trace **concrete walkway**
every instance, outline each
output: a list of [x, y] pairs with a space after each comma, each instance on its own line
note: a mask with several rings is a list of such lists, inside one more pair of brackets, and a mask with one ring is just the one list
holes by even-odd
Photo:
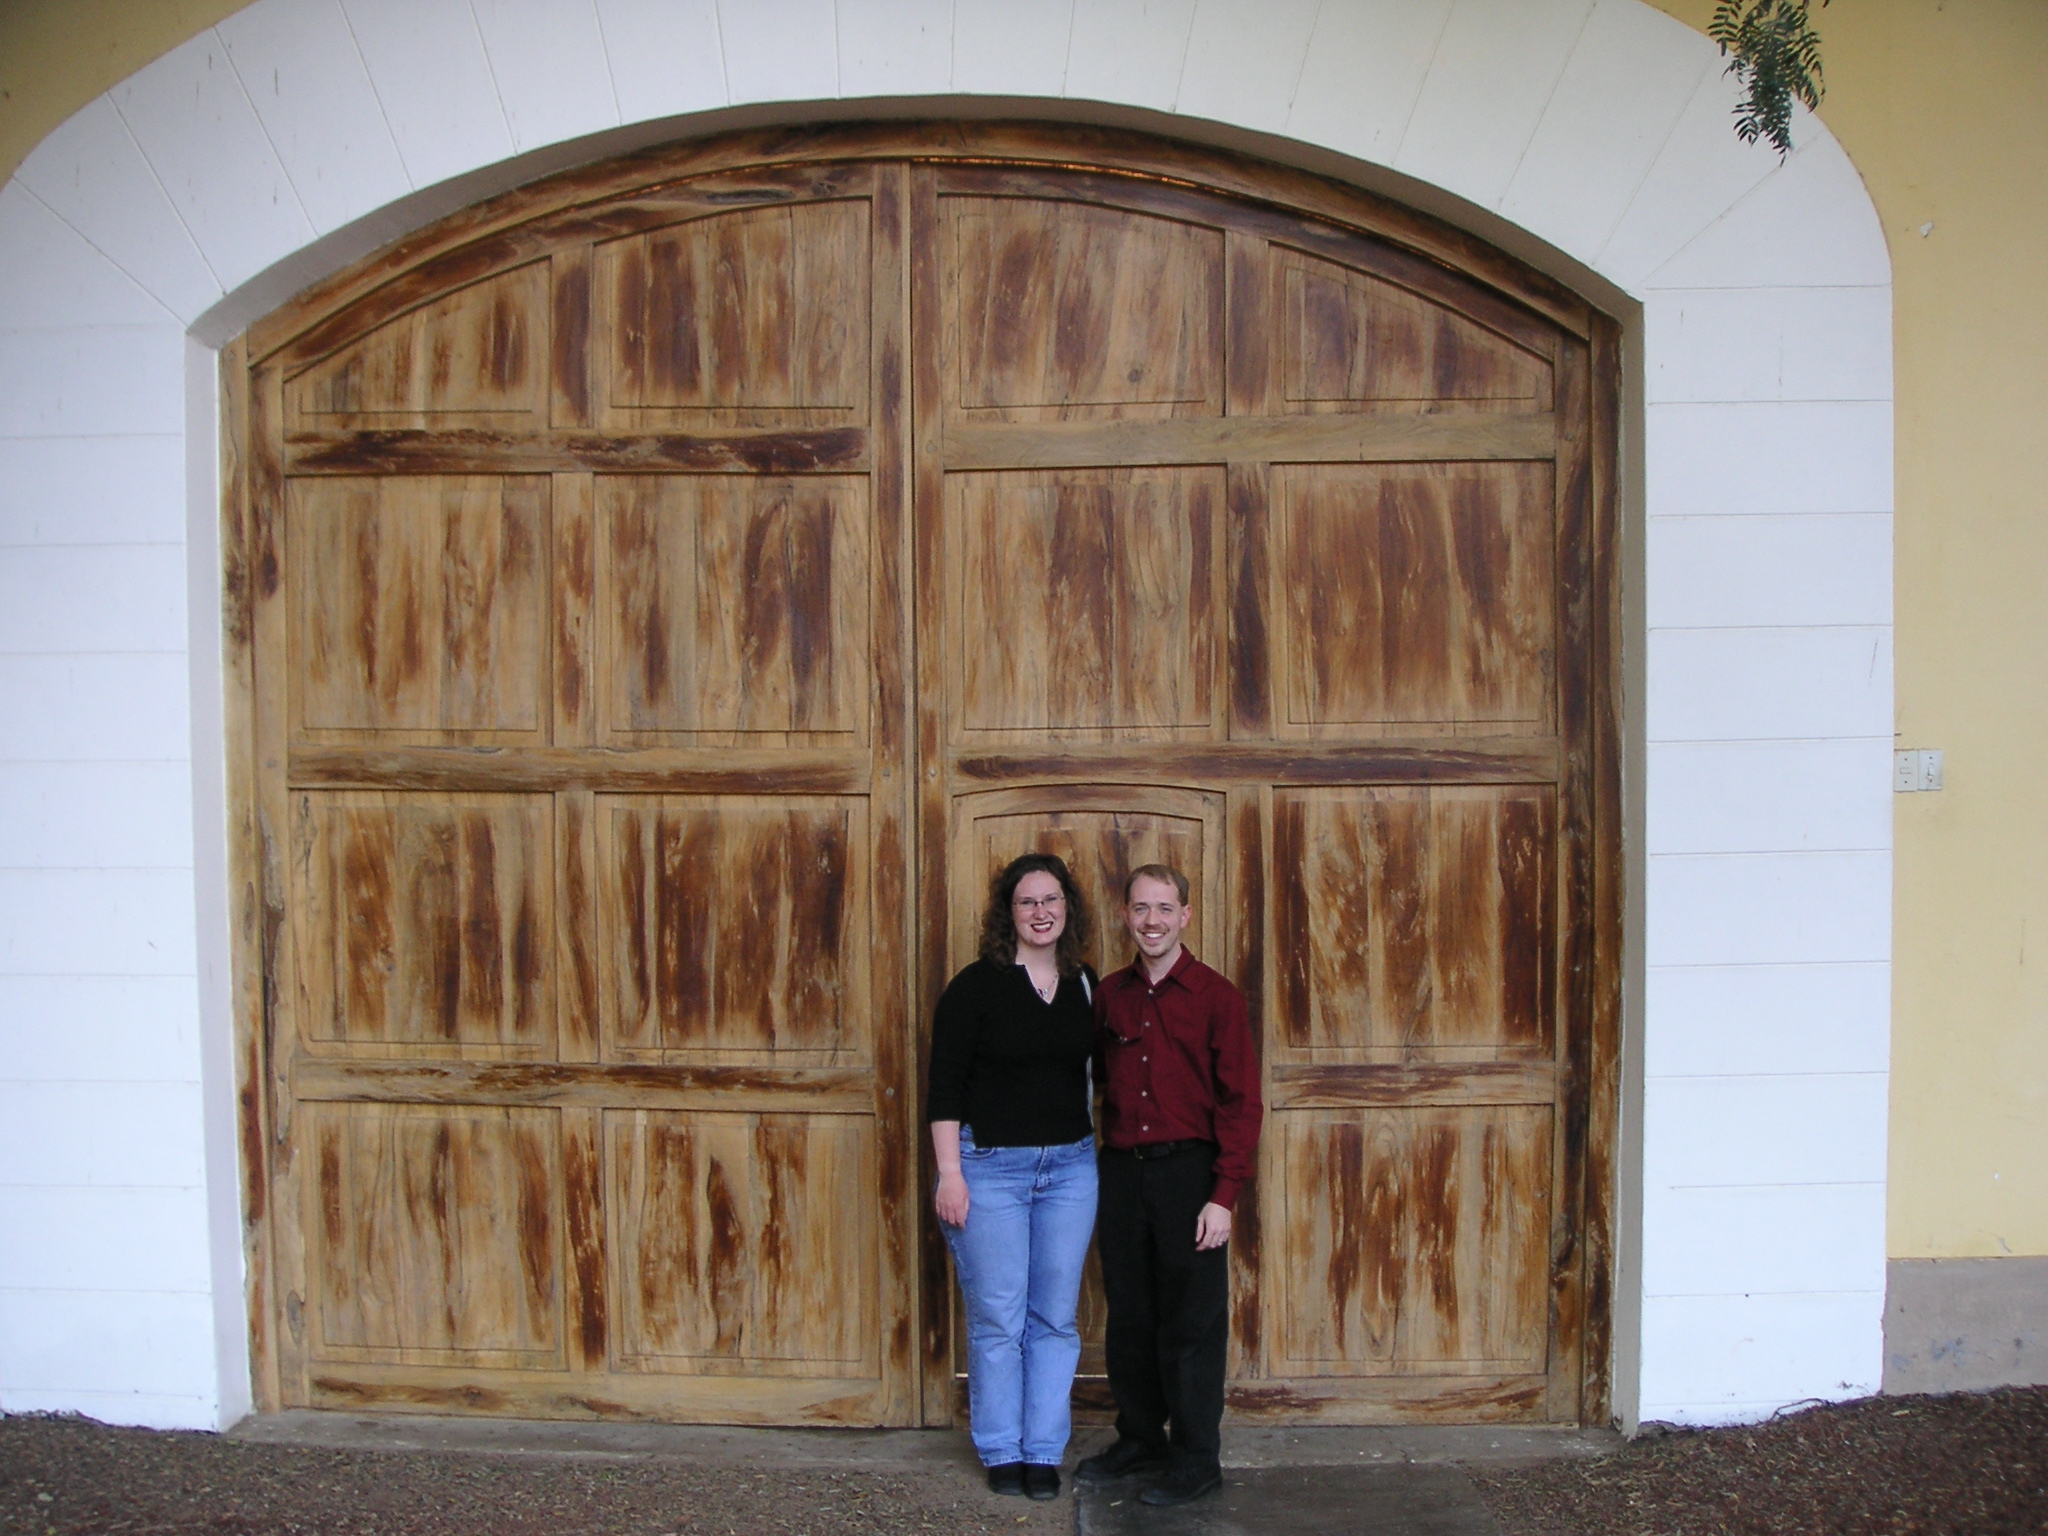
[[[1368, 1531], [1377, 1536], [1498, 1536], [1463, 1467], [1521, 1465], [1549, 1459], [1607, 1454], [1622, 1442], [1612, 1431], [1469, 1427], [1347, 1428], [1249, 1428], [1225, 1427], [1225, 1485], [1219, 1493], [1180, 1510], [1156, 1510], [1139, 1502], [1144, 1479], [1074, 1497], [1075, 1530], [1085, 1536], [1336, 1536]], [[699, 1466], [822, 1468], [849, 1471], [942, 1473], [976, 1480], [980, 1473], [963, 1432], [918, 1430], [757, 1429], [709, 1426], [552, 1422], [298, 1411], [246, 1418], [229, 1437], [253, 1442], [357, 1450], [457, 1452], [553, 1459], [624, 1461], [677, 1458]], [[1078, 1430], [1067, 1466], [1110, 1441], [1107, 1429]]]

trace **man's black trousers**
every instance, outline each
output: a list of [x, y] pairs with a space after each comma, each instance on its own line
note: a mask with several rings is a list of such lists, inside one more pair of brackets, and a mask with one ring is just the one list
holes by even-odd
[[1164, 1156], [1141, 1159], [1109, 1148], [1101, 1152], [1097, 1236], [1107, 1310], [1105, 1363], [1118, 1410], [1117, 1431], [1123, 1437], [1161, 1445], [1170, 1442], [1177, 1456], [1215, 1464], [1219, 1455], [1228, 1334], [1228, 1246], [1197, 1253], [1195, 1245], [1196, 1218], [1212, 1192], [1215, 1146], [1193, 1141]]

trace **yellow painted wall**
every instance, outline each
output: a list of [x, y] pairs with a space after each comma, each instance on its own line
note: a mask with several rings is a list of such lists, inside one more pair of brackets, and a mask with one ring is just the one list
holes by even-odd
[[0, 183], [4, 183], [38, 142], [93, 98], [190, 37], [247, 4], [249, 0], [0, 0]]
[[[1829, 89], [1822, 113], [1869, 185], [1891, 247], [1895, 279], [1897, 721], [1900, 745], [1945, 749], [1946, 790], [1898, 798], [1889, 1251], [1896, 1258], [2048, 1253], [2048, 364], [2048, 0], [1843, 0], [1818, 12]], [[71, 112], [170, 47], [239, 7], [240, 0], [0, 0], [0, 176]], [[1671, 14], [1704, 31], [1714, 0], [1654, 0]]]

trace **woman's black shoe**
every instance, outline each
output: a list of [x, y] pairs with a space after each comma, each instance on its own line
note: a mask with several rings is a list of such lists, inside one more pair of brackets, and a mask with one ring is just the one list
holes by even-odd
[[1035, 1500], [1050, 1500], [1057, 1497], [1060, 1485], [1059, 1471], [1055, 1466], [1041, 1464], [1026, 1464], [1023, 1473], [1023, 1489], [1027, 1496]]
[[987, 1486], [995, 1494], [1020, 1496], [1026, 1493], [1026, 1469], [1024, 1463], [1016, 1462], [992, 1466], [987, 1469]]
[[1133, 1474], [1161, 1470], [1169, 1464], [1167, 1447], [1139, 1440], [1121, 1437], [1107, 1449], [1080, 1462], [1076, 1468], [1075, 1479], [1077, 1484], [1093, 1486], [1112, 1482]]

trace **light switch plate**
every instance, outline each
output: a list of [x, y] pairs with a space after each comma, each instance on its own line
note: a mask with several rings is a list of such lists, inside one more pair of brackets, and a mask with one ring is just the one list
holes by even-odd
[[1933, 792], [1943, 789], [1943, 753], [1941, 749], [1908, 749], [1894, 752], [1894, 790], [1898, 793]]

